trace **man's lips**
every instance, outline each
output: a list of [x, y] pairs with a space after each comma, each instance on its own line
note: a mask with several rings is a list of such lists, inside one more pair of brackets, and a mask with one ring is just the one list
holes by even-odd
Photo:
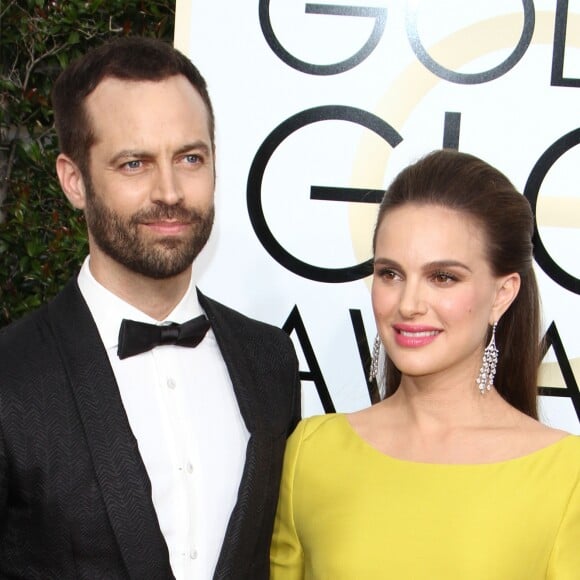
[[174, 234], [178, 234], [190, 228], [191, 224], [189, 222], [173, 220], [157, 220], [159, 221], [143, 222], [141, 223], [150, 230], [155, 232], [164, 234], [169, 235]]
[[395, 340], [399, 346], [408, 347], [418, 347], [425, 346], [433, 342], [439, 335], [442, 331], [434, 327], [428, 326], [414, 325], [396, 324], [392, 326], [395, 333]]

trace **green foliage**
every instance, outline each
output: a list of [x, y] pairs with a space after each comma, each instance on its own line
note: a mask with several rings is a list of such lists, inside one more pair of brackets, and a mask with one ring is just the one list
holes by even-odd
[[50, 91], [55, 78], [69, 62], [110, 37], [121, 35], [137, 35], [173, 40], [175, 0], [142, 1], [128, 0], [52, 0], [48, 2], [37, 0], [0, 0], [0, 327], [18, 318], [53, 297], [77, 270], [88, 250], [83, 217], [69, 206], [56, 178], [54, 168], [58, 147], [49, 100]]

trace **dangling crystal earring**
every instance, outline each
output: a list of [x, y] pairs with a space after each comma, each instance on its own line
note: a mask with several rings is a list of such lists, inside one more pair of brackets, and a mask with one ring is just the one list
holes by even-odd
[[493, 324], [491, 339], [484, 351], [482, 364], [476, 382], [482, 396], [486, 390], [489, 391], [494, 385], [494, 380], [497, 368], [498, 358], [499, 352], [496, 346], [495, 341], [497, 321]]
[[381, 341], [379, 334], [377, 333], [374, 341], [372, 355], [370, 371], [369, 376], [369, 381], [373, 381], [377, 377], [379, 368], [379, 360]]

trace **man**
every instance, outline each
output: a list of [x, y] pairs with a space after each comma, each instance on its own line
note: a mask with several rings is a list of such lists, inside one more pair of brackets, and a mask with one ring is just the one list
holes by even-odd
[[268, 554], [285, 440], [299, 418], [298, 364], [290, 341], [282, 331], [247, 318], [196, 292], [191, 264], [206, 243], [212, 227], [215, 173], [213, 112], [203, 78], [187, 58], [160, 41], [130, 38], [106, 44], [86, 55], [63, 72], [54, 86], [53, 101], [61, 149], [56, 168], [64, 194], [87, 218], [90, 254], [79, 273], [52, 302], [0, 333], [0, 577], [21, 578], [250, 579], [268, 578]]

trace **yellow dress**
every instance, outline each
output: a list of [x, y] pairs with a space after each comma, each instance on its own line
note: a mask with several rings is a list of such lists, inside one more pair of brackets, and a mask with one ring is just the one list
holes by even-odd
[[271, 551], [271, 580], [580, 580], [580, 437], [569, 436], [543, 449], [519, 458], [490, 464], [468, 465], [441, 465], [398, 460], [382, 454], [359, 437], [342, 414], [308, 418], [302, 421], [288, 442]]

